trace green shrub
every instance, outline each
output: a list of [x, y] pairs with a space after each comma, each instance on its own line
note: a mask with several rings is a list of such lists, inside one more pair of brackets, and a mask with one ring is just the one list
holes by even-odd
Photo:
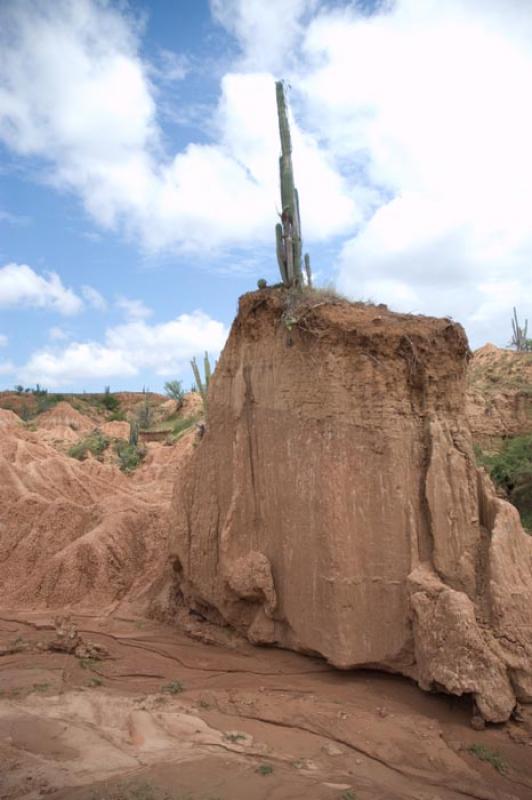
[[517, 507], [520, 512], [524, 527], [532, 530], [532, 435], [514, 437], [506, 441], [499, 452], [490, 454], [484, 453], [477, 448], [476, 453], [478, 462], [486, 467], [495, 483], [503, 489], [511, 502]]
[[110, 444], [110, 440], [102, 434], [99, 430], [95, 430], [91, 434], [74, 445], [68, 450], [68, 455], [79, 460], [84, 460], [87, 456], [89, 452], [97, 458], [101, 458], [102, 454]]
[[110, 392], [110, 387], [106, 385], [103, 397], [101, 400], [102, 404], [106, 410], [114, 412], [118, 411], [120, 406], [120, 402], [118, 398]]
[[194, 416], [195, 417], [189, 417], [178, 420], [171, 431], [170, 438], [172, 442], [176, 441], [188, 430], [198, 421], [198, 417]]
[[137, 419], [138, 425], [141, 430], [145, 430], [149, 429], [152, 422], [153, 416], [153, 412], [151, 407], [149, 403], [149, 396], [147, 391], [143, 389], [144, 400], [136, 415]]
[[263, 763], [257, 767], [256, 772], [264, 776], [269, 775], [273, 773], [273, 767], [272, 765], [267, 763]]
[[181, 381], [177, 380], [173, 380], [165, 383], [164, 387], [166, 394], [177, 402], [179, 407], [183, 404], [184, 392]]
[[480, 760], [491, 764], [499, 773], [503, 774], [507, 771], [507, 766], [504, 760], [499, 754], [482, 744], [473, 744], [467, 749]]
[[184, 688], [180, 681], [175, 680], [161, 687], [161, 692], [174, 695], [179, 694], [184, 691]]
[[145, 448], [141, 446], [127, 442], [124, 440], [118, 440], [115, 444], [115, 452], [117, 456], [119, 466], [122, 471], [127, 473], [132, 471], [137, 468], [146, 454]]
[[46, 411], [65, 399], [65, 395], [57, 393], [49, 394], [46, 390], [42, 390], [38, 393], [32, 392], [37, 399], [34, 411], [34, 415], [38, 415]]
[[112, 412], [109, 417], [109, 421], [127, 421], [127, 417], [125, 413], [125, 412], [120, 409], [117, 410]]

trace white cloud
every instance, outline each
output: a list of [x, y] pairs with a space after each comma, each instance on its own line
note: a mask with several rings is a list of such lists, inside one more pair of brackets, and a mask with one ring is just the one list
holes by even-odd
[[532, 109], [525, 99], [532, 79], [532, 14], [521, 2], [438, 0], [398, 0], [388, 12], [365, 18], [350, 8], [319, 14], [308, 29], [305, 44], [307, 66], [301, 80], [308, 120], [323, 133], [326, 143], [342, 160], [358, 166], [359, 178], [384, 191], [380, 207], [344, 247], [339, 264], [339, 287], [352, 295], [383, 301], [400, 310], [450, 315], [466, 323], [475, 345], [493, 337], [502, 344], [506, 343], [512, 304], [531, 307], [532, 232], [529, 211], [532, 204]]
[[[149, 250], [176, 247], [206, 250], [228, 245], [272, 241], [278, 195], [278, 146], [275, 117], [273, 76], [260, 73], [254, 75], [234, 74], [224, 79], [214, 132], [218, 140], [210, 144], [189, 144], [184, 150], [169, 158], [163, 156], [150, 69], [139, 56], [138, 32], [131, 18], [103, 0], [59, 0], [51, 5], [34, 2], [0, 6], [0, 139], [21, 156], [39, 156], [49, 164], [51, 181], [80, 195], [88, 212], [102, 226], [121, 230], [138, 237]], [[320, 151], [315, 138], [295, 132], [300, 183], [305, 190], [305, 222], [308, 240], [353, 228], [357, 212], [353, 197], [336, 171], [332, 160]], [[263, 51], [271, 41], [278, 20], [272, 12], [262, 12], [258, 25], [252, 21], [261, 4], [253, 2], [242, 23], [263, 37]], [[305, 5], [299, 0], [286, 0], [294, 19], [294, 36], [299, 24], [297, 9]], [[286, 44], [287, 9], [283, 14]], [[177, 56], [172, 56], [174, 78]]]
[[142, 300], [125, 298], [126, 297], [121, 297], [116, 302], [116, 306], [123, 311], [126, 317], [134, 320], [145, 319], [149, 317], [153, 314], [153, 310], [146, 306]]
[[66, 315], [74, 314], [80, 311], [83, 303], [73, 290], [65, 287], [56, 273], [51, 272], [41, 276], [28, 266], [23, 264], [10, 263], [0, 268], [0, 308], [17, 307], [28, 307], [45, 308]]
[[8, 343], [8, 339], [7, 335], [3, 334], [0, 334], [0, 347], [6, 347]]
[[242, 68], [256, 71], [265, 70], [276, 73], [281, 77], [291, 55], [298, 52], [304, 37], [303, 18], [318, 6], [317, 0], [244, 0], [210, 0], [211, 11], [216, 20], [238, 39], [242, 48]]
[[12, 225], [26, 225], [30, 222], [30, 218], [26, 216], [13, 214], [13, 213], [0, 209], [0, 223], [6, 223]]
[[83, 285], [81, 288], [81, 292], [84, 298], [89, 305], [97, 310], [104, 311], [107, 309], [107, 302], [100, 292], [99, 292], [94, 288], [88, 285]]
[[[61, 0], [47, 5], [33, 1], [0, 5], [0, 139], [19, 155], [38, 156], [47, 161], [53, 182], [78, 194], [95, 222], [139, 238], [148, 249], [180, 247], [201, 250], [270, 243], [278, 200], [278, 148], [272, 75], [285, 76], [293, 87], [295, 170], [301, 197], [304, 236], [307, 242], [347, 236], [337, 267], [340, 288], [356, 296], [385, 301], [402, 310], [449, 314], [465, 322], [476, 345], [488, 337], [505, 344], [511, 305], [531, 306], [532, 108], [527, 100], [532, 77], [532, 12], [524, 0], [401, 0], [381, 4], [381, 13], [361, 14], [356, 3], [331, 3], [312, 0], [211, 0], [212, 13], [238, 41], [241, 50], [221, 83], [219, 103], [213, 113], [211, 144], [189, 143], [180, 153], [165, 155], [158, 123], [157, 92], [151, 82], [161, 77], [139, 56], [140, 29], [122, 5], [96, 0]], [[176, 53], [167, 60], [168, 77], [182, 80], [186, 65]]]
[[11, 374], [15, 372], [15, 365], [10, 361], [3, 361], [5, 362], [0, 362], [0, 375], [9, 374]]
[[20, 380], [26, 383], [39, 383], [53, 388], [73, 384], [82, 380], [127, 378], [139, 375], [142, 370], [151, 370], [162, 376], [174, 376], [180, 373], [192, 357], [206, 350], [213, 354], [219, 352], [225, 343], [227, 331], [224, 325], [199, 310], [189, 314], [184, 314], [168, 322], [150, 325], [143, 320], [133, 321], [107, 329], [104, 343], [91, 341], [70, 343], [64, 348], [46, 348], [32, 354], [27, 363], [16, 371]]
[[49, 338], [53, 341], [60, 341], [69, 338], [69, 334], [62, 328], [58, 326], [54, 326], [49, 329], [48, 334]]

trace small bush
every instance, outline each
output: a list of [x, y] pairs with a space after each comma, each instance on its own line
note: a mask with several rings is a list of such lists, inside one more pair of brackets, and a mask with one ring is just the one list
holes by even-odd
[[117, 410], [112, 412], [109, 417], [109, 421], [127, 421], [127, 417], [125, 413], [125, 412], [120, 409]]
[[152, 422], [153, 416], [153, 412], [151, 407], [149, 403], [149, 397], [148, 393], [144, 390], [144, 399], [142, 405], [137, 413], [137, 420], [138, 425], [141, 430], [145, 430], [149, 429]]
[[108, 385], [105, 389], [103, 397], [101, 401], [103, 406], [106, 410], [114, 412], [118, 411], [120, 406], [120, 402], [118, 398], [110, 392], [110, 388]]
[[103, 453], [110, 444], [110, 440], [102, 434], [98, 429], [91, 433], [91, 434], [74, 445], [68, 451], [68, 455], [79, 460], [85, 460], [89, 452], [100, 460]]
[[41, 390], [39, 393], [33, 392], [34, 396], [37, 397], [34, 412], [36, 416], [48, 410], [65, 399], [65, 395], [56, 393], [52, 394], [48, 394], [47, 390]]
[[173, 681], [161, 687], [161, 692], [168, 694], [176, 695], [182, 693], [184, 689], [183, 685], [178, 681]]
[[257, 768], [256, 772], [264, 776], [269, 775], [273, 773], [273, 766], [270, 764], [264, 763], [266, 764], [262, 764]]
[[491, 764], [499, 773], [503, 774], [506, 772], [507, 766], [505, 762], [501, 756], [484, 745], [480, 744], [473, 744], [468, 748], [469, 752], [476, 756], [480, 760]]
[[115, 444], [115, 452], [117, 456], [120, 469], [124, 472], [130, 472], [137, 468], [146, 454], [145, 448], [136, 444], [131, 444], [123, 440], [118, 440]]
[[184, 392], [181, 381], [177, 380], [173, 380], [165, 383], [164, 388], [167, 395], [178, 403], [178, 407], [182, 405], [184, 396]]
[[477, 461], [488, 470], [495, 483], [504, 490], [509, 500], [517, 507], [520, 512], [524, 527], [532, 529], [532, 435], [514, 437], [506, 441], [499, 452], [493, 454], [483, 453], [478, 447], [476, 451]]
[[191, 417], [178, 420], [171, 431], [170, 438], [172, 442], [176, 441], [188, 430], [198, 421], [198, 417]]

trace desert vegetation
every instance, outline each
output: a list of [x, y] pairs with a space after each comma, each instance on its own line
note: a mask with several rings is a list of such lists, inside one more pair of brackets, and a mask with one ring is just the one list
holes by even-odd
[[532, 433], [524, 436], [516, 436], [502, 441], [495, 452], [486, 452], [477, 446], [477, 456], [479, 463], [487, 469], [495, 483], [499, 487], [510, 502], [518, 508], [524, 527], [532, 534]]

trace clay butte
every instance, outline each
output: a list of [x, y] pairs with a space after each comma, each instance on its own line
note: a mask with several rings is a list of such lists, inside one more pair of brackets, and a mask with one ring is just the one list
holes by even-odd
[[253, 641], [320, 655], [338, 668], [375, 667], [413, 677], [423, 689], [473, 695], [482, 717], [493, 722], [508, 720], [517, 702], [532, 702], [532, 539], [523, 532], [516, 508], [497, 498], [489, 479], [476, 468], [466, 413], [466, 369], [470, 353], [463, 327], [449, 320], [391, 313], [386, 307], [347, 303], [318, 292], [302, 295], [274, 287], [244, 295], [210, 388], [206, 431], [177, 482], [171, 514], [170, 548], [185, 602], [211, 620], [232, 626]]

